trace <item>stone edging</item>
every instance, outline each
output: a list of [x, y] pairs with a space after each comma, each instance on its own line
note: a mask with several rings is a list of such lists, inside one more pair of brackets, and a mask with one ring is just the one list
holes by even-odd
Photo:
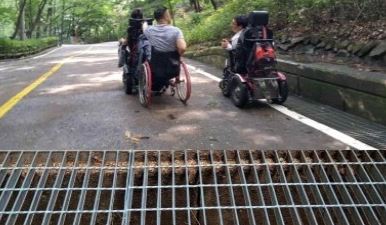
[[[339, 109], [386, 125], [386, 74], [377, 72], [365, 72], [356, 70], [345, 66], [317, 63], [309, 64], [300, 63], [280, 59], [278, 62], [278, 68], [287, 74], [291, 93], [306, 97], [318, 102], [332, 106]], [[217, 67], [222, 68], [227, 55], [225, 51], [217, 47], [213, 47], [199, 51], [191, 52], [187, 52], [185, 56]]]
[[285, 35], [278, 35], [281, 36], [277, 38], [278, 43], [277, 46], [279, 50], [288, 51], [295, 50], [296, 52], [300, 52], [313, 55], [318, 51], [330, 52], [334, 53], [337, 57], [358, 57], [363, 60], [363, 59], [367, 59], [370, 61], [379, 62], [384, 65], [386, 65], [386, 39], [382, 40], [373, 40], [366, 43], [354, 42], [347, 40], [338, 39], [323, 37], [315, 35], [308, 36], [294, 37], [292, 38]]

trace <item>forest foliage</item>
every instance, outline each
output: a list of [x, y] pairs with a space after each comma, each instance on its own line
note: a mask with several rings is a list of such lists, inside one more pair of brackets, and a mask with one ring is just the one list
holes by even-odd
[[87, 43], [108, 41], [112, 41], [124, 36], [128, 22], [128, 16], [133, 9], [139, 7], [143, 9], [146, 16], [151, 17], [154, 9], [161, 4], [170, 8], [173, 14], [175, 24], [183, 29], [186, 38], [190, 44], [212, 41], [231, 34], [229, 25], [234, 15], [245, 14], [253, 10], [269, 10], [271, 17], [271, 25], [277, 29], [281, 29], [295, 24], [316, 29], [321, 26], [334, 22], [355, 21], [368, 21], [386, 19], [386, 0], [380, 0], [1, 0], [0, 5], [0, 38], [4, 38], [24, 40], [55, 36], [62, 41], [68, 41], [74, 36]]

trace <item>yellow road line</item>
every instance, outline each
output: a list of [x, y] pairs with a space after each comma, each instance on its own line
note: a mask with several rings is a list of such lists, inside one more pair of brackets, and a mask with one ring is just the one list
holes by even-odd
[[47, 72], [42, 75], [32, 83], [10, 99], [0, 107], [0, 119], [5, 116], [5, 114], [9, 111], [21, 100], [32, 91], [41, 84], [49, 77], [55, 73], [57, 71], [63, 66], [64, 62], [62, 62], [57, 64], [53, 67]]
[[43, 74], [37, 79], [21, 91], [6, 102], [2, 105], [0, 107], [0, 119], [5, 116], [7, 112], [8, 112], [20, 101], [31, 92], [61, 68], [66, 62], [75, 57], [88, 52], [91, 50], [92, 46], [91, 45], [88, 49], [81, 53], [76, 54], [65, 59], [61, 62], [52, 67], [49, 71]]

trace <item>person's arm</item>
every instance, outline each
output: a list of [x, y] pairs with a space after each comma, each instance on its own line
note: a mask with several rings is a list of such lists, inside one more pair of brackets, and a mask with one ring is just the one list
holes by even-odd
[[180, 56], [182, 56], [186, 50], [187, 46], [187, 45], [182, 32], [181, 30], [177, 28], [178, 32], [176, 42], [177, 50]]
[[232, 50], [232, 46], [228, 40], [227, 39], [223, 39], [221, 43], [222, 48], [223, 48], [229, 51]]
[[183, 39], [185, 38], [178, 38], [177, 41], [177, 50], [180, 56], [182, 56], [186, 50], [187, 45], [185, 40]]

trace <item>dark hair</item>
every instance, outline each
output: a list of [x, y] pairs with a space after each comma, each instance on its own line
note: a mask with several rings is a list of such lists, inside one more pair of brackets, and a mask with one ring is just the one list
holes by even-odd
[[248, 23], [248, 17], [243, 15], [239, 15], [239, 16], [234, 17], [235, 23], [236, 21], [237, 26], [241, 26], [243, 28], [247, 27]]
[[143, 13], [141, 9], [139, 8], [137, 8], [133, 10], [131, 14], [131, 18], [136, 19], [142, 19], [143, 17]]
[[154, 11], [154, 16], [155, 20], [159, 21], [159, 20], [163, 18], [165, 14], [168, 9], [167, 7], [163, 6], [162, 6], [158, 8]]

